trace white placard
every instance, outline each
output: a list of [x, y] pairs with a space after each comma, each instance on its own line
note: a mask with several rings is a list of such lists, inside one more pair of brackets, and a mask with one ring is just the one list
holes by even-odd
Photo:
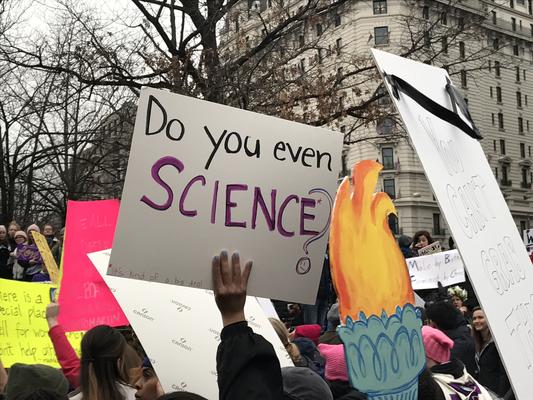
[[[386, 84], [401, 116], [456, 243], [478, 298], [485, 312], [498, 348], [517, 397], [522, 400], [530, 399], [533, 391], [533, 269], [510, 212], [479, 142], [453, 126], [428, 112], [412, 99], [400, 92], [398, 101], [392, 94], [391, 87]], [[448, 77], [445, 70], [402, 58], [379, 50], [371, 50], [381, 74], [396, 75], [442, 106], [453, 109], [449, 96], [445, 89]]]
[[413, 289], [417, 290], [438, 288], [438, 281], [444, 286], [465, 282], [465, 278], [464, 265], [457, 249], [428, 255], [406, 259], [411, 279]]
[[211, 258], [223, 249], [230, 251], [238, 250], [243, 261], [254, 260], [254, 270], [249, 286], [249, 293], [255, 296], [314, 304], [321, 274], [328, 236], [331, 211], [341, 160], [343, 135], [326, 130], [216, 104], [159, 90], [144, 88], [141, 92], [119, 216], [114, 241], [109, 275], [207, 289], [212, 289]]
[[528, 229], [523, 231], [523, 240], [525, 245], [528, 246], [533, 246], [533, 229]]
[[[165, 391], [189, 391], [203, 396], [209, 399], [218, 399], [218, 391], [216, 367], [216, 355], [222, 328], [222, 321], [213, 296], [212, 291], [167, 285], [153, 282], [145, 282], [113, 277], [105, 274], [109, 261], [111, 249], [89, 254], [89, 257], [113, 293], [139, 338], [153, 365]], [[273, 345], [282, 366], [293, 366], [289, 356], [256, 299], [248, 296], [245, 307], [245, 314], [249, 325], [256, 333], [260, 334]]]
[[439, 241], [438, 241], [433, 242], [433, 243], [418, 250], [418, 255], [423, 256], [437, 253], [442, 251], [441, 245]]

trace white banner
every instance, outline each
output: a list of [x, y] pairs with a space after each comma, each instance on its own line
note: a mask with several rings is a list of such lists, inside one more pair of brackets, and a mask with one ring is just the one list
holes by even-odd
[[[521, 400], [529, 400], [533, 391], [533, 268], [511, 214], [480, 143], [459, 129], [429, 112], [400, 90], [396, 95], [387, 78], [386, 85], [400, 114], [463, 260], [478, 299], [484, 310], [495, 341], [517, 397]], [[406, 82], [441, 106], [451, 110], [455, 109], [445, 85], [451, 80], [445, 70], [373, 49], [372, 53], [382, 75], [394, 75]], [[481, 101], [473, 97], [471, 101]]]
[[[203, 396], [209, 399], [218, 399], [216, 356], [222, 325], [221, 317], [211, 291], [113, 277], [105, 274], [109, 261], [111, 250], [105, 250], [88, 255], [114, 295], [140, 340], [166, 392], [179, 391], [189, 391]], [[256, 299], [248, 296], [245, 307], [245, 313], [249, 326], [273, 345], [282, 366], [293, 366], [289, 356]]]
[[440, 281], [443, 286], [448, 286], [459, 283], [465, 282], [465, 274], [463, 261], [457, 250], [449, 250], [451, 251], [442, 252], [429, 255], [406, 259], [411, 279], [413, 289], [417, 290], [424, 289], [430, 289], [437, 288]]

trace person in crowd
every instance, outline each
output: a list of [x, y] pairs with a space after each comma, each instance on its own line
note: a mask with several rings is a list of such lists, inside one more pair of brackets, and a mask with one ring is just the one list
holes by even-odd
[[475, 348], [474, 343], [468, 323], [464, 316], [456, 309], [448, 298], [440, 298], [435, 301], [430, 302], [426, 304], [426, 314], [429, 325], [442, 331], [455, 343], [451, 351], [451, 357], [459, 360], [463, 363], [470, 374], [474, 375], [476, 370], [475, 355]]
[[61, 264], [61, 260], [63, 249], [63, 245], [65, 230], [65, 228], [62, 228], [59, 232], [57, 239], [57, 240], [51, 249], [52, 254], [58, 266], [62, 265]]
[[18, 259], [17, 255], [18, 251], [18, 246], [28, 244], [27, 235], [24, 231], [17, 231], [14, 236], [16, 247], [10, 255], [14, 259], [13, 272], [13, 279], [18, 280], [24, 280], [25, 276], [25, 269], [29, 267], [28, 261], [23, 261]]
[[247, 399], [276, 400], [283, 399], [283, 385], [280, 364], [272, 345], [261, 336], [256, 334], [249, 328], [244, 315], [244, 309], [248, 279], [252, 268], [252, 261], [247, 262], [242, 273], [239, 255], [235, 252], [229, 261], [228, 253], [224, 251], [213, 258], [212, 265], [213, 286], [216, 304], [220, 311], [224, 328], [221, 333], [221, 339], [216, 356], [219, 392], [219, 400]]
[[340, 324], [340, 317], [339, 312], [338, 303], [334, 303], [330, 308], [327, 315], [328, 325], [328, 330], [322, 334], [319, 338], [319, 343], [330, 344], [343, 344], [337, 332], [337, 328]]
[[398, 239], [398, 244], [401, 251], [405, 259], [410, 258], [411, 258], [415, 256], [415, 255], [411, 247], [413, 240], [412, 238], [406, 235], [401, 235]]
[[16, 259], [13, 254], [14, 250], [16, 249], [15, 234], [18, 231], [20, 231], [20, 226], [15, 222], [11, 222], [8, 227], [8, 234], [7, 239], [9, 244], [10, 256], [8, 262], [8, 267], [12, 272]]
[[43, 228], [43, 234], [45, 237], [47, 241], [49, 248], [52, 249], [55, 244], [56, 244], [58, 240], [55, 236], [55, 232], [54, 227], [50, 224], [45, 224]]
[[187, 392], [172, 392], [164, 395], [158, 398], [157, 400], [208, 400], [203, 397], [193, 393]]
[[286, 367], [281, 369], [283, 382], [283, 391], [284, 399], [299, 400], [333, 400], [333, 396], [330, 389], [325, 381], [318, 375], [310, 369], [301, 367]]
[[61, 372], [49, 366], [37, 364], [29, 365], [16, 363], [11, 366], [5, 390], [6, 396], [6, 400], [16, 400], [23, 396], [28, 396], [41, 389], [52, 391], [56, 395], [55, 399], [63, 398], [67, 395], [69, 388], [68, 382]]
[[139, 377], [134, 384], [136, 390], [135, 397], [141, 400], [156, 400], [165, 394], [153, 367], [149, 359], [147, 357], [143, 360], [142, 367], [142, 371]]
[[416, 232], [413, 238], [412, 251], [413, 249], [414, 256], [418, 256], [418, 251], [423, 248], [433, 243], [434, 243], [434, 241], [429, 232], [424, 230], [423, 230]]
[[314, 342], [310, 338], [304, 337], [298, 337], [293, 339], [294, 344], [297, 346], [301, 356], [300, 366], [306, 367], [311, 369], [319, 375], [319, 376], [324, 377], [325, 361]]
[[324, 344], [322, 343], [317, 346], [325, 361], [325, 379], [332, 393], [334, 400], [363, 400], [367, 398], [366, 395], [351, 387], [349, 382], [344, 345], [340, 344]]
[[429, 369], [427, 367], [418, 375], [418, 400], [447, 400], [444, 395], [439, 385], [433, 377]]
[[6, 228], [4, 225], [0, 225], [0, 279], [13, 279], [13, 272], [12, 265], [9, 264], [11, 250], [10, 249], [10, 245], [8, 240], [8, 236]]
[[318, 341], [320, 336], [321, 326], [317, 324], [312, 324], [310, 325], [301, 325], [297, 326], [291, 334], [291, 338], [294, 340], [300, 338], [305, 338], [309, 339], [316, 345], [318, 345]]
[[329, 250], [327, 249], [324, 259], [320, 282], [315, 304], [311, 305], [304, 304], [301, 306], [303, 314], [303, 324], [310, 325], [318, 324], [324, 330], [326, 323], [326, 316], [332, 295], [333, 291], [329, 260]]
[[32, 392], [17, 396], [17, 397], [12, 400], [68, 400], [68, 396], [59, 394], [55, 391], [48, 389], [37, 389]]
[[75, 400], [135, 400], [135, 389], [128, 384], [128, 378], [124, 370], [124, 357], [127, 346], [125, 338], [114, 328], [104, 325], [99, 325], [86, 332], [82, 338], [81, 345], [80, 392], [71, 398]]
[[34, 238], [32, 232], [34, 231], [40, 233], [40, 228], [35, 224], [31, 224], [26, 231], [28, 243], [30, 246], [34, 246], [36, 251], [36, 257], [23, 263], [27, 263], [24, 272], [24, 281], [33, 281], [34, 276], [42, 271], [43, 263], [39, 253], [38, 253]]
[[295, 344], [291, 342], [289, 333], [284, 323], [276, 318], [269, 318], [269, 320], [274, 329], [292, 361], [296, 366], [301, 366], [301, 356], [298, 348]]
[[489, 328], [484, 312], [479, 306], [473, 309], [473, 335], [476, 351], [476, 358], [478, 369], [478, 381], [484, 386], [496, 393], [498, 396], [503, 397], [511, 389], [509, 380]]
[[464, 289], [459, 286], [456, 286], [448, 288], [448, 294], [451, 298], [453, 304], [465, 317], [469, 318], [469, 314], [468, 309], [464, 304], [468, 299], [468, 292]]
[[427, 326], [422, 326], [422, 335], [426, 356], [426, 363], [436, 381], [439, 385], [446, 398], [450, 400], [475, 398], [479, 400], [491, 400], [492, 397], [483, 386], [478, 383], [466, 370], [464, 364], [460, 361], [451, 357], [451, 350], [454, 346], [454, 342], [440, 330]]
[[41, 266], [41, 271], [37, 273], [32, 276], [32, 282], [49, 282], [52, 280], [51, 279], [46, 266], [43, 262]]
[[5, 387], [7, 383], [7, 380], [8, 376], [6, 371], [3, 365], [1, 358], [0, 359], [0, 397], [1, 399], [1, 394], [4, 393]]

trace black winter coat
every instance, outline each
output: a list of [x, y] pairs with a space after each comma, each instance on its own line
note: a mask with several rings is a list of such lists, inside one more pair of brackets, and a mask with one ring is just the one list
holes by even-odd
[[454, 345], [451, 351], [451, 357], [460, 360], [465, 366], [468, 373], [474, 376], [476, 372], [475, 351], [475, 345], [469, 326], [465, 324], [453, 329], [443, 331], [448, 337], [454, 341]]
[[509, 390], [511, 388], [509, 380], [495, 344], [492, 340], [483, 348], [481, 352], [476, 358], [479, 370], [478, 373], [478, 380], [481, 384], [494, 392], [502, 398]]
[[243, 321], [225, 327], [221, 333], [221, 340], [217, 353], [217, 366], [219, 393], [219, 400], [253, 400], [257, 399], [266, 400], [283, 400], [283, 388], [280, 364], [272, 345], [261, 336], [256, 334], [248, 327], [247, 322]]

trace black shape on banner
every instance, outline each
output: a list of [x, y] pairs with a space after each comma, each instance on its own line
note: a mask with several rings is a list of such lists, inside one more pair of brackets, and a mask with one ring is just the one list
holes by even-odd
[[[392, 93], [396, 99], [399, 99], [399, 93], [400, 91], [414, 100], [423, 108], [437, 117], [460, 129], [471, 137], [478, 140], [483, 138], [474, 123], [468, 110], [468, 107], [461, 94], [447, 78], [447, 83], [445, 89], [450, 97], [454, 111], [447, 109], [426, 96], [404, 80], [394, 75], [390, 75], [384, 72], [385, 79], [392, 89]], [[457, 107], [466, 118], [467, 118], [471, 125], [470, 127], [457, 113]]]

